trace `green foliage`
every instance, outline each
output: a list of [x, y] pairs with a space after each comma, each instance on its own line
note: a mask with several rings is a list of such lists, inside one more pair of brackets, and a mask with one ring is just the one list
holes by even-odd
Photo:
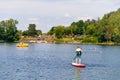
[[37, 36], [41, 35], [42, 33], [42, 31], [40, 30], [36, 30]]
[[[52, 27], [48, 33], [46, 34], [55, 35], [55, 36], [57, 39], [61, 39], [60, 40], [56, 40], [56, 42], [68, 42], [71, 40], [69, 39], [63, 40], [63, 38], [75, 37], [74, 38], [74, 40], [78, 40], [83, 43], [90, 43], [105, 42], [109, 42], [120, 43], [120, 8], [116, 11], [114, 11], [104, 15], [101, 20], [99, 17], [98, 20], [93, 20], [95, 19], [89, 20], [91, 19], [85, 20], [87, 21], [80, 20], [76, 22], [73, 22], [70, 26], [64, 27], [66, 26], [56, 26]], [[34, 24], [29, 24], [28, 30], [23, 31], [23, 32], [19, 30], [18, 31], [16, 26], [18, 23], [18, 21], [13, 19], [8, 19], [10, 20], [1, 21], [0, 24], [0, 40], [1, 42], [5, 41], [8, 42], [12, 42], [16, 41], [20, 39], [22, 35], [25, 36], [30, 36], [34, 37], [39, 35], [43, 33], [42, 32], [41, 30], [36, 30], [36, 25]], [[81, 37], [81, 36], [85, 36], [86, 37]]]
[[88, 25], [86, 29], [86, 34], [89, 35], [95, 35], [96, 31], [96, 27], [92, 24], [93, 25]]
[[28, 36], [28, 30], [26, 30], [22, 32], [23, 37], [24, 36]]
[[80, 41], [83, 43], [98, 43], [98, 38], [93, 36], [88, 36], [82, 39], [84, 40]]
[[55, 39], [55, 43], [57, 44], [64, 43], [64, 40], [62, 39]]
[[64, 33], [64, 26], [57, 26], [56, 28], [55, 26], [54, 32], [56, 37], [60, 39], [61, 38], [63, 37]]
[[28, 31], [28, 35], [34, 37], [36, 36], [34, 35], [37, 35], [36, 29], [36, 25], [34, 24], [29, 24]]
[[51, 30], [46, 34], [53, 35], [54, 33], [54, 28], [56, 27], [52, 27]]
[[10, 19], [5, 21], [6, 31], [6, 41], [9, 42], [14, 42], [15, 41], [17, 36], [16, 37], [17, 29], [16, 24], [18, 24], [18, 21], [16, 20]]
[[71, 31], [71, 34], [77, 35], [80, 34], [78, 35], [83, 35], [85, 30], [85, 24], [83, 20], [81, 20], [77, 22], [73, 22], [70, 27]]
[[13, 42], [17, 41], [21, 38], [22, 34], [24, 36], [34, 36], [42, 34], [42, 31], [40, 30], [36, 30], [36, 25], [34, 24], [30, 24], [28, 28], [28, 30], [22, 32], [21, 30], [17, 30], [16, 24], [17, 26], [18, 22], [19, 21], [12, 19], [8, 19], [10, 20], [1, 21], [0, 24], [0, 42]]
[[8, 42], [13, 42], [18, 40], [19, 38], [19, 36], [17, 34], [18, 30], [17, 32], [17, 27], [16, 26], [18, 23], [18, 21], [13, 19], [8, 19], [10, 20], [1, 21], [0, 24], [0, 40]]
[[67, 35], [72, 34], [71, 27], [67, 27], [64, 29], [64, 33]]
[[76, 23], [77, 29], [76, 27], [75, 35], [79, 34], [82, 35], [84, 34], [84, 22], [81, 20]]
[[22, 31], [21, 30], [17, 30], [17, 33], [15, 34], [16, 38], [15, 41], [17, 41], [21, 38], [22, 34]]
[[0, 40], [4, 40], [5, 38], [5, 29], [1, 24], [0, 26]]
[[[58, 29], [58, 25], [56, 29], [56, 27], [54, 27], [49, 31], [49, 33], [53, 34], [57, 34], [55, 35], [57, 38], [61, 38], [65, 36], [71, 36], [72, 34], [72, 38], [73, 37], [77, 35], [79, 36], [82, 35], [86, 35], [87, 37], [85, 38], [81, 38], [81, 40], [79, 41], [86, 42], [90, 42], [94, 43], [99, 42], [111, 42], [120, 43], [120, 8], [116, 11], [114, 11], [104, 15], [102, 19], [98, 18], [98, 20], [93, 20], [95, 19], [89, 20], [91, 19], [85, 20], [87, 21], [80, 20], [77, 22], [73, 22], [70, 26], [66, 27], [65, 26], [62, 31], [62, 27], [61, 29]], [[87, 35], [91, 36], [92, 37], [88, 37], [89, 36]], [[76, 37], [75, 39], [77, 39]]]
[[100, 42], [106, 42], [107, 40], [107, 42], [111, 41], [114, 42], [118, 42], [119, 43], [120, 42], [119, 39], [120, 31], [119, 33], [120, 29], [120, 12], [118, 8], [118, 11], [114, 12], [111, 12], [107, 14], [105, 14], [101, 20], [97, 22], [97, 26], [96, 24], [98, 30], [97, 35], [99, 39]]

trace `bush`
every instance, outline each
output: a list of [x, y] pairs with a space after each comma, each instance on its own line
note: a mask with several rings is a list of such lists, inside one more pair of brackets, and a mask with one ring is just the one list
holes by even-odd
[[88, 36], [84, 38], [83, 37], [82, 43], [98, 43], [98, 38], [96, 37]]
[[64, 43], [64, 40], [62, 39], [55, 39], [55, 43], [57, 44]]

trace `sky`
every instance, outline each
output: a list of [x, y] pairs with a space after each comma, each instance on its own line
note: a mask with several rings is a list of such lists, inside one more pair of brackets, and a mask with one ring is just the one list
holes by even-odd
[[0, 21], [5, 20], [7, 20], [11, 18], [19, 21], [19, 23], [17, 26], [18, 29], [23, 31], [28, 29], [29, 24], [36, 24], [36, 29], [40, 29], [44, 33], [48, 32], [53, 26], [58, 26], [60, 25], [67, 26], [71, 25], [72, 22], [76, 22], [80, 20], [95, 19], [101, 18], [106, 14], [112, 11], [116, 11], [119, 7], [120, 9], [120, 0], [0, 0]]

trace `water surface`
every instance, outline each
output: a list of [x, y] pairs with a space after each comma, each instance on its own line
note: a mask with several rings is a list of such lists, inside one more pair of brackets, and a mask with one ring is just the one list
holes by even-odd
[[82, 59], [82, 63], [86, 64], [86, 68], [78, 68], [71, 66], [71, 62], [73, 58], [75, 55], [75, 51], [76, 47], [78, 44], [74, 45], [76, 44], [29, 44], [29, 47], [27, 48], [18, 48], [16, 47], [16, 43], [0, 43], [0, 80], [119, 80], [120, 76], [120, 67], [119, 69], [120, 63], [120, 46], [112, 46], [92, 45], [79, 45], [82, 47], [83, 51]]

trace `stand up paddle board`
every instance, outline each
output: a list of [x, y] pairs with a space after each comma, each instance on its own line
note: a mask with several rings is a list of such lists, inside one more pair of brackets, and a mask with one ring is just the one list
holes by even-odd
[[72, 62], [72, 66], [78, 67], [82, 67], [83, 68], [87, 66], [84, 64], [80, 64]]

